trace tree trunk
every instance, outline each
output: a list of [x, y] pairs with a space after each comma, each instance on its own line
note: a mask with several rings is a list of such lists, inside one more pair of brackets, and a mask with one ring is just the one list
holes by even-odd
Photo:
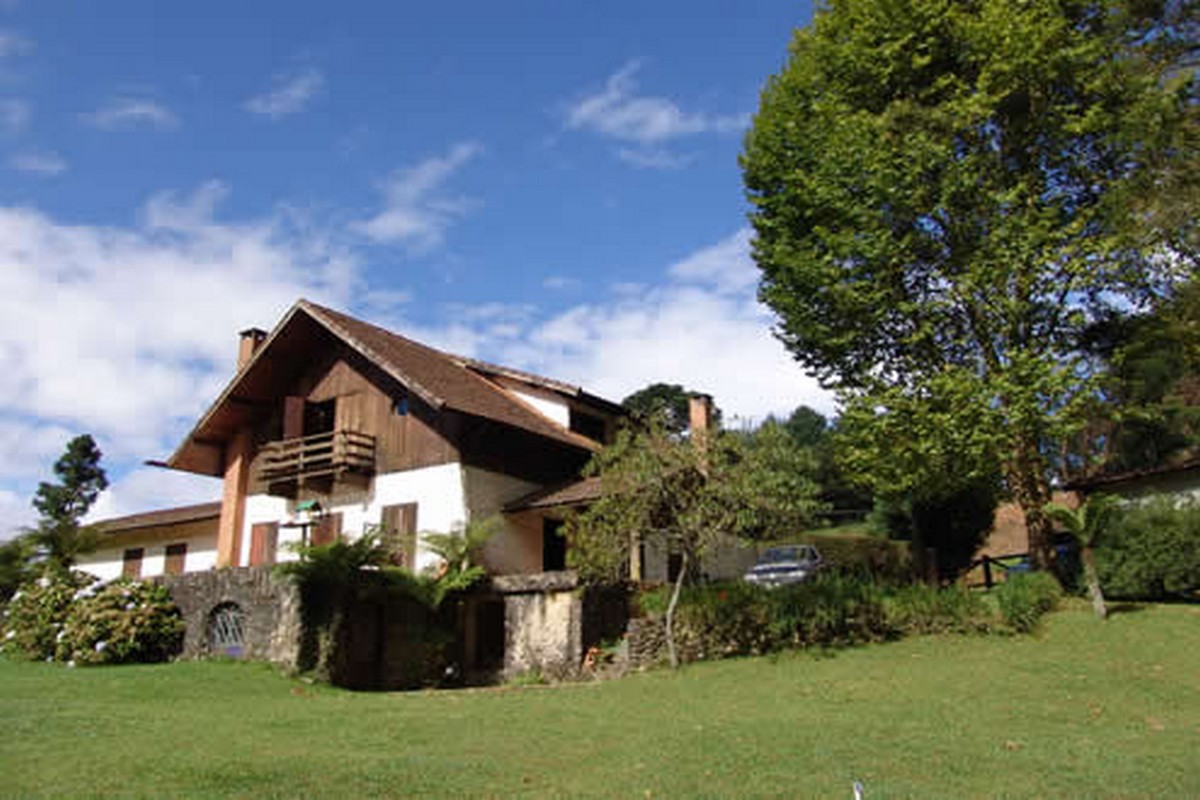
[[679, 659], [674, 637], [674, 617], [683, 584], [688, 568], [689, 561], [687, 549], [684, 547], [679, 573], [676, 579], [671, 598], [667, 610], [665, 620], [665, 637], [668, 650], [669, 659], [672, 669], [677, 669], [679, 665]]
[[1020, 446], [1016, 453], [1006, 466], [1006, 475], [1015, 500], [1023, 512], [1028, 535], [1029, 556], [1037, 570], [1050, 571], [1054, 564], [1054, 554], [1052, 536], [1053, 530], [1051, 521], [1045, 512], [1045, 507], [1050, 500], [1051, 491], [1044, 475], [1042, 460], [1035, 446]]
[[1106, 601], [1103, 595], [1096, 568], [1093, 547], [1081, 547], [1081, 559], [1083, 563], [1085, 578], [1095, 614], [1100, 619], [1106, 619], [1107, 615]]

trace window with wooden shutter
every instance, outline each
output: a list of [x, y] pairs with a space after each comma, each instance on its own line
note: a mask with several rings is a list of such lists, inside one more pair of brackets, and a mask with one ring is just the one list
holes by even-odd
[[271, 522], [253, 524], [251, 528], [251, 541], [250, 566], [270, 565], [276, 563], [276, 558], [278, 538], [278, 523]]
[[138, 580], [141, 576], [144, 548], [130, 548], [124, 550], [122, 576], [126, 578]]
[[187, 543], [176, 543], [167, 545], [165, 552], [165, 574], [170, 575], [181, 575], [185, 570], [185, 562], [187, 550]]
[[417, 503], [406, 503], [386, 506], [382, 510], [381, 526], [382, 530], [381, 537], [383, 542], [393, 554], [392, 562], [398, 566], [402, 566], [410, 570], [415, 569], [417, 540]]
[[331, 513], [322, 516], [314, 521], [311, 534], [311, 545], [316, 546], [330, 544], [338, 540], [342, 529], [342, 513]]

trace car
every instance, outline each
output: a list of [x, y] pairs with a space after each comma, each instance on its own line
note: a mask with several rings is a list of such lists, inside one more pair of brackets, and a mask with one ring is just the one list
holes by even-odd
[[815, 546], [806, 544], [772, 546], [762, 553], [753, 567], [745, 573], [744, 580], [748, 583], [769, 588], [806, 581], [824, 566], [824, 560]]

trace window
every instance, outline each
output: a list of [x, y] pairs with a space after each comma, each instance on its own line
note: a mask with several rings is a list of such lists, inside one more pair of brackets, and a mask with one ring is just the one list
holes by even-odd
[[572, 408], [570, 412], [569, 429], [597, 442], [604, 443], [606, 438], [606, 425], [604, 419]]
[[134, 580], [140, 579], [141, 575], [144, 552], [144, 548], [130, 548], [124, 550], [122, 576]]
[[543, 571], [561, 571], [566, 569], [566, 562], [567, 542], [561, 531], [563, 520], [543, 519]]
[[187, 543], [176, 543], [167, 545], [165, 552], [165, 574], [170, 575], [181, 575], [185, 570], [185, 562], [187, 550]]
[[216, 606], [209, 614], [207, 634], [206, 638], [209, 652], [234, 658], [243, 656], [244, 641], [245, 614], [240, 606], [235, 603], [227, 602]]
[[310, 402], [305, 404], [304, 411], [304, 437], [319, 434], [334, 432], [336, 413], [336, 399], [322, 402]]

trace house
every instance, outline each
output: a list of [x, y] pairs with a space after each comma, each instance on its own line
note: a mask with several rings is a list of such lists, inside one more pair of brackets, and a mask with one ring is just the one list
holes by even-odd
[[269, 564], [296, 557], [291, 545], [304, 541], [319, 544], [377, 529], [394, 546], [401, 564], [417, 571], [436, 567], [436, 557], [423, 546], [419, 532], [450, 532], [469, 522], [503, 513], [501, 526], [482, 556], [492, 575], [530, 574], [565, 569], [565, 545], [558, 531], [565, 502], [544, 502], [548, 496], [570, 490], [592, 453], [609, 440], [622, 413], [620, 406], [566, 383], [440, 351], [315, 303], [300, 299], [269, 334], [254, 328], [241, 333], [237, 372], [171, 456], [159, 466], [222, 479], [220, 502], [131, 516], [101, 523], [102, 546], [79, 566], [108, 580], [122, 574], [137, 577]]
[[1182, 460], [1145, 469], [1096, 476], [1071, 482], [1067, 487], [1086, 495], [1101, 493], [1113, 494], [1124, 499], [1136, 501], [1152, 495], [1163, 495], [1173, 497], [1180, 501], [1189, 499], [1200, 502], [1200, 457], [1193, 455]]

